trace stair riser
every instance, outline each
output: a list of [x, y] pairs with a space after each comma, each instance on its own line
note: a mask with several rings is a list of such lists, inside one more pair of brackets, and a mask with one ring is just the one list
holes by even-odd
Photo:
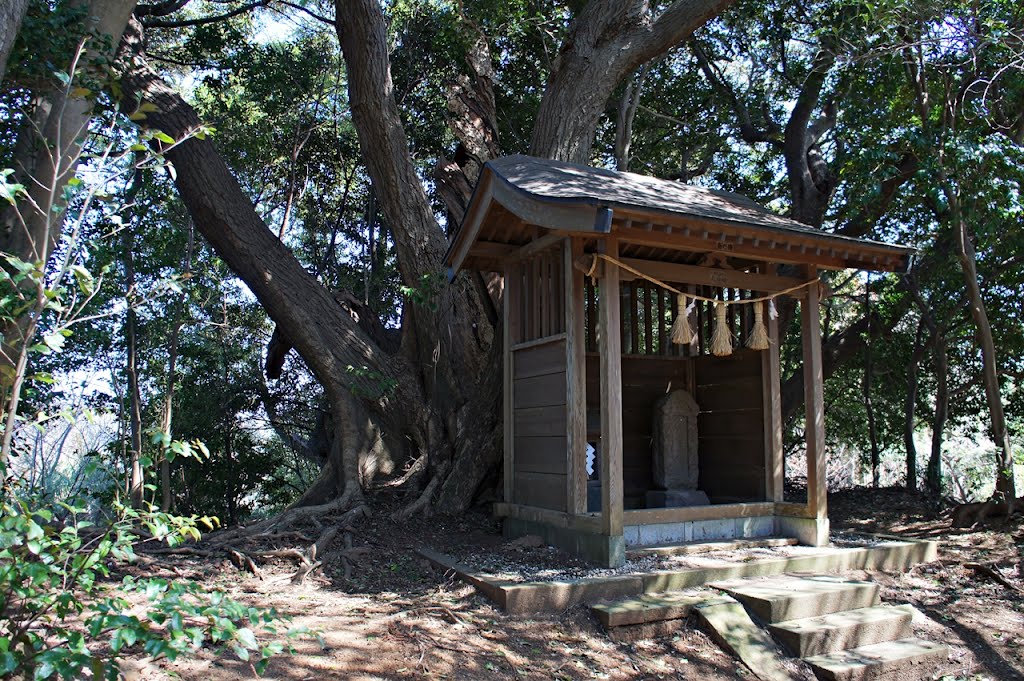
[[806, 657], [825, 654], [862, 646], [909, 637], [912, 633], [912, 616], [908, 613], [895, 615], [888, 620], [870, 622], [816, 632], [796, 632], [772, 626], [770, 628], [774, 637], [788, 650], [797, 657]]
[[878, 585], [871, 584], [841, 591], [795, 596], [790, 598], [769, 600], [746, 596], [736, 593], [731, 594], [741, 601], [762, 620], [769, 623], [777, 623], [789, 620], [808, 618], [839, 612], [869, 607], [880, 604]]
[[[920, 650], [913, 654], [906, 654], [884, 661], [875, 662], [871, 664], [827, 667], [815, 663], [815, 658], [805, 660], [818, 678], [824, 681], [902, 681], [910, 679], [919, 679], [930, 678], [937, 668], [947, 660], [949, 651], [945, 646], [931, 644], [928, 650]], [[858, 653], [856, 649], [850, 653]]]

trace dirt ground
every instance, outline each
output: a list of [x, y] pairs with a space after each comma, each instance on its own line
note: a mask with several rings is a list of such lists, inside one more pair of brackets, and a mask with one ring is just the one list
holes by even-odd
[[[296, 641], [297, 654], [273, 659], [263, 678], [284, 680], [457, 679], [705, 679], [713, 681], [754, 676], [692, 625], [662, 638], [631, 643], [612, 642], [585, 608], [577, 606], [557, 615], [528, 618], [509, 617], [472, 589], [435, 570], [414, 552], [421, 545], [455, 554], [489, 549], [506, 564], [523, 551], [534, 567], [541, 558], [559, 571], [585, 568], [548, 548], [511, 545], [501, 538], [497, 522], [480, 513], [458, 519], [430, 518], [401, 523], [389, 521], [386, 508], [379, 508], [351, 529], [356, 549], [348, 580], [339, 553], [328, 553], [323, 566], [300, 585], [290, 582], [296, 566], [287, 560], [262, 562], [263, 579], [239, 570], [227, 560], [183, 556], [158, 558], [139, 568], [150, 575], [173, 577], [191, 576], [248, 604], [274, 608], [293, 618], [293, 623], [321, 631], [321, 638]], [[1024, 679], [1024, 526], [1018, 524], [975, 531], [952, 530], [947, 521], [920, 497], [897, 490], [858, 489], [830, 495], [832, 529], [841, 533], [866, 532], [940, 540], [940, 560], [905, 574], [859, 573], [880, 583], [884, 601], [913, 604], [928, 618], [916, 625], [920, 636], [949, 644], [951, 654], [942, 679]], [[226, 681], [255, 678], [251, 666], [229, 655], [216, 657], [202, 650], [196, 658], [174, 662], [133, 659], [126, 668], [129, 678]], [[973, 562], [989, 567], [1006, 584], [967, 566]]]

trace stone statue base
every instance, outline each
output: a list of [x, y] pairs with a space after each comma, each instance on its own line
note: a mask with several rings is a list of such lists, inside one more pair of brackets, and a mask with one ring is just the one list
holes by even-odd
[[676, 490], [649, 490], [646, 494], [646, 508], [665, 508], [709, 505], [710, 501], [706, 493], [700, 490], [674, 489]]

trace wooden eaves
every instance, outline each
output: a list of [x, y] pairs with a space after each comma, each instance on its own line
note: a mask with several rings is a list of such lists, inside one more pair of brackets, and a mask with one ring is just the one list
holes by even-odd
[[680, 253], [714, 253], [734, 259], [810, 265], [826, 269], [853, 269], [906, 272], [915, 252], [912, 248], [824, 232], [771, 212], [741, 195], [645, 176], [525, 156], [507, 156], [485, 164], [462, 225], [451, 244], [445, 260], [452, 274], [463, 268], [500, 271], [502, 261], [524, 257], [564, 237], [588, 235], [598, 240], [615, 231], [624, 257], [632, 256], [648, 263], [658, 261], [691, 264]]

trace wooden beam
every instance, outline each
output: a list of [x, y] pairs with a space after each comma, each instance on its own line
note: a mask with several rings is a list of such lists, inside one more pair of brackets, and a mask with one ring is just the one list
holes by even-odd
[[741, 244], [734, 241], [722, 241], [717, 233], [708, 233], [707, 238], [698, 230], [685, 237], [679, 230], [669, 233], [656, 230], [650, 232], [643, 230], [622, 228], [615, 232], [623, 243], [696, 252], [714, 252], [760, 260], [798, 264], [812, 264], [831, 269], [846, 269], [852, 265], [838, 257], [829, 257], [826, 253], [819, 257], [812, 253], [800, 253], [799, 247], [785, 248], [794, 245], [786, 235], [780, 235], [775, 243], [763, 241], [757, 246], [746, 240]]
[[503, 503], [499, 502], [494, 504], [493, 511], [496, 516], [514, 518], [555, 527], [587, 532], [596, 534], [601, 532], [601, 519], [595, 515], [574, 515], [557, 511], [511, 503]]
[[573, 259], [583, 253], [583, 240], [566, 238], [563, 247], [562, 269], [566, 284], [565, 291], [564, 320], [566, 348], [567, 470], [567, 511], [573, 515], [579, 515], [587, 511], [587, 483], [586, 462], [587, 450], [586, 415], [585, 326], [584, 322], [585, 286], [583, 273], [573, 267]]
[[[599, 313], [599, 340], [602, 438], [600, 447], [601, 453], [601, 466], [600, 470], [602, 501], [601, 517], [603, 534], [610, 536], [621, 536], [623, 532], [623, 454], [621, 357], [619, 268], [606, 262], [600, 282]], [[603, 241], [602, 246], [606, 254], [612, 257], [618, 257], [618, 241], [612, 237]]]
[[514, 500], [514, 385], [513, 347], [514, 339], [519, 338], [521, 283], [519, 263], [508, 263], [504, 271], [505, 281], [503, 312], [504, 368], [503, 395], [503, 433], [504, 467], [503, 497], [508, 503]]
[[779, 516], [803, 518], [815, 518], [814, 514], [809, 511], [806, 504], [786, 502], [778, 502], [774, 504], [775, 508], [775, 515]]
[[516, 260], [522, 260], [544, 251], [562, 242], [565, 238], [565, 234], [555, 233], [548, 233], [533, 240], [517, 249], [514, 249], [507, 257]]
[[638, 525], [696, 521], [767, 516], [772, 516], [775, 512], [775, 504], [770, 502], [756, 502], [750, 503], [725, 504], [668, 508], [630, 510], [624, 512], [624, 525]]
[[[773, 320], [765, 308], [763, 315], [769, 338], [769, 348], [762, 352], [762, 370], [766, 488], [766, 500], [780, 502], [784, 499], [784, 472], [785, 456], [783, 450], [783, 426], [781, 412], [781, 384], [779, 327], [777, 318]], [[776, 265], [770, 264], [766, 266], [769, 273], [774, 273]]]
[[[819, 291], [817, 285], [806, 288], [807, 294], [801, 301], [804, 391], [805, 397], [805, 436], [806, 442], [808, 507], [817, 519], [827, 519], [827, 463], [825, 447], [823, 377]], [[808, 267], [806, 271], [809, 279], [817, 275], [816, 268]]]
[[490, 169], [485, 167], [478, 184], [474, 198], [469, 207], [448, 256], [449, 265], [454, 273], [459, 271], [470, 249], [474, 243], [493, 199], [493, 173]]
[[[731, 288], [757, 290], [767, 293], [773, 293], [791, 288], [806, 282], [800, 278], [714, 268], [635, 258], [618, 258], [622, 263], [663, 282], [690, 285], [713, 286], [719, 288]], [[624, 269], [620, 271], [620, 281], [627, 282], [642, 278]], [[577, 268], [585, 270], [589, 267], [591, 256], [584, 256], [576, 262]]]
[[477, 241], [470, 247], [467, 257], [482, 258], [494, 258], [503, 259], [508, 257], [518, 250], [515, 245], [489, 241]]
[[516, 351], [557, 342], [565, 339], [566, 335], [563, 331], [549, 336], [538, 338], [517, 343], [513, 343], [511, 350]]

